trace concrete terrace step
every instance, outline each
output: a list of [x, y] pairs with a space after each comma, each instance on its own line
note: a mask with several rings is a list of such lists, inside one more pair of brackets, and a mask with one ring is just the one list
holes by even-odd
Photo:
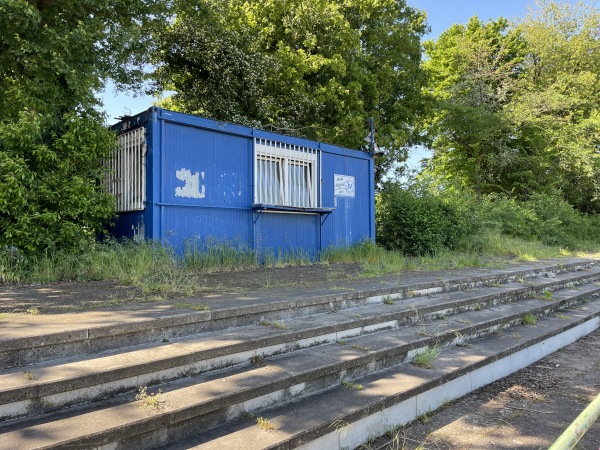
[[[132, 394], [115, 399], [109, 403], [43, 417], [35, 421], [8, 424], [0, 430], [0, 448], [62, 448], [76, 446], [85, 448], [108, 445], [112, 448], [149, 448], [175, 441], [199, 429], [206, 430], [242, 416], [249, 412], [260, 412], [266, 408], [301, 398], [300, 403], [282, 407], [281, 412], [300, 407], [310, 400], [313, 414], [294, 416], [296, 424], [306, 432], [287, 435], [276, 443], [281, 449], [307, 442], [308, 438], [331, 439], [333, 423], [344, 424], [354, 417], [365, 421], [372, 408], [351, 410], [333, 398], [323, 414], [319, 408], [322, 400], [339, 391], [340, 380], [353, 380], [371, 388], [349, 394], [352, 390], [340, 391], [350, 400], [356, 396], [371, 407], [381, 383], [387, 384], [389, 379], [408, 377], [417, 394], [427, 396], [424, 385], [434, 388], [455, 379], [462, 381], [453, 384], [454, 389], [463, 388], [463, 376], [471, 377], [471, 371], [502, 358], [512, 358], [511, 354], [524, 351], [532, 345], [556, 346], [554, 336], [574, 335], [597, 326], [600, 313], [600, 301], [596, 298], [598, 286], [589, 284], [578, 288], [568, 287], [554, 294], [554, 301], [533, 298], [477, 310], [466, 310], [446, 320], [426, 320], [413, 327], [400, 327], [348, 339], [345, 346], [333, 343], [313, 347], [267, 359], [268, 364], [255, 367], [237, 367], [163, 385], [162, 403], [157, 410], [140, 408], [140, 403], [132, 401]], [[486, 340], [477, 341], [471, 356], [464, 356], [464, 367], [456, 362], [440, 374], [440, 378], [420, 377], [426, 381], [414, 388], [414, 367], [405, 365], [407, 360], [424, 348], [436, 345], [442, 347], [486, 336], [493, 342], [499, 342], [498, 330], [509, 326], [518, 327], [523, 339], [502, 339], [507, 346], [489, 349]], [[536, 328], [518, 325], [524, 313], [539, 315], [550, 314], [571, 303], [585, 300], [584, 309], [567, 312], [556, 318], [544, 318]], [[248, 429], [247, 445], [238, 447], [217, 434], [211, 442], [219, 448], [249, 448], [255, 426], [244, 426], [233, 435]], [[395, 405], [402, 397], [398, 384], [394, 392], [379, 399], [379, 404]], [[258, 448], [269, 447], [272, 434], [255, 442]], [[327, 418], [332, 405], [340, 406], [334, 419]], [[505, 374], [505, 367], [491, 370], [492, 375]], [[333, 448], [328, 440], [313, 448]], [[446, 355], [467, 350], [446, 350]], [[196, 439], [207, 440], [208, 433]], [[433, 403], [439, 400], [431, 393]]]
[[[539, 322], [538, 326], [520, 326], [515, 329], [521, 335], [518, 339], [506, 334], [493, 334], [474, 341], [470, 345], [444, 349], [436, 360], [432, 369], [425, 369], [406, 363], [354, 380], [362, 385], [362, 389], [348, 389], [341, 385], [315, 396], [261, 412], [261, 416], [274, 426], [272, 431], [266, 431], [257, 426], [256, 420], [249, 416], [222, 425], [204, 433], [198, 433], [164, 447], [170, 450], [188, 449], [207, 450], [228, 448], [261, 449], [353, 449], [390, 430], [406, 424], [444, 404], [514, 372], [573, 342], [598, 328], [600, 324], [598, 305], [587, 305], [581, 309], [564, 311], [568, 318], [548, 318]], [[152, 438], [167, 441], [168, 435], [157, 431]], [[167, 431], [173, 435], [178, 431], [173, 428]]]
[[[600, 270], [594, 260], [579, 259], [558, 264], [523, 265], [506, 269], [485, 270], [472, 277], [447, 275], [434, 280], [400, 284], [389, 279], [348, 282], [350, 290], [343, 292], [333, 292], [321, 289], [290, 292], [265, 298], [245, 298], [243, 302], [224, 299], [203, 301], [211, 310], [192, 313], [172, 314], [172, 311], [157, 310], [150, 314], [143, 314], [137, 311], [127, 312], [120, 310], [72, 315], [65, 320], [57, 317], [15, 320], [5, 323], [0, 331], [0, 368], [20, 367], [40, 362], [80, 355], [88, 355], [118, 348], [123, 348], [207, 332], [248, 325], [264, 320], [281, 320], [375, 303], [381, 303], [384, 297], [390, 296], [396, 299], [406, 299], [477, 288], [482, 286], [506, 283], [518, 280], [524, 281], [548, 274], [556, 278], [548, 278], [545, 289], [551, 290], [586, 280], [598, 279]], [[570, 272], [577, 274], [565, 277]]]
[[[483, 309], [524, 298], [568, 284], [574, 286], [554, 292], [552, 302], [537, 300], [523, 304], [536, 309], [534, 314], [543, 314], [598, 295], [600, 291], [600, 284], [575, 285], [598, 277], [598, 270], [591, 270], [583, 276], [579, 273], [561, 275], [554, 279], [531, 279], [526, 283], [508, 283], [501, 287], [479, 288], [470, 292], [456, 292], [424, 298], [395, 301], [391, 304], [373, 304], [290, 320], [280, 324], [280, 328], [256, 325], [203, 334], [116, 352], [101, 354], [93, 358], [58, 360], [0, 371], [0, 420], [19, 416], [40, 414], [118, 394], [141, 386], [154, 384], [247, 362], [254, 358], [263, 358], [329, 342], [334, 342], [364, 334], [416, 324], [430, 318], [441, 317], [471, 310]], [[506, 321], [506, 317], [501, 317], [497, 322]]]

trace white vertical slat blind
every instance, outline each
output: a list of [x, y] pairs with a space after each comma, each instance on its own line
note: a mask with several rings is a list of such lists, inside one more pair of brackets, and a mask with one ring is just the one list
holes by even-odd
[[144, 128], [138, 128], [118, 136], [118, 147], [113, 157], [105, 163], [110, 167], [105, 184], [106, 191], [116, 197], [116, 212], [123, 212], [144, 210], [146, 197], [146, 166], [145, 161], [146, 149]]
[[320, 207], [317, 195], [317, 164], [318, 150], [302, 146], [287, 144], [272, 140], [256, 138], [255, 143], [255, 203], [260, 204], [309, 208]]

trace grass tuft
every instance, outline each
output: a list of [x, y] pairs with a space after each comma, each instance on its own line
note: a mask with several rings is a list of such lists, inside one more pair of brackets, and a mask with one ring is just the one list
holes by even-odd
[[147, 393], [147, 387], [143, 386], [138, 388], [138, 393], [135, 398], [136, 400], [141, 402], [140, 407], [146, 407], [154, 409], [158, 409], [166, 402], [161, 399], [162, 390], [159, 389], [156, 393]]
[[395, 303], [395, 302], [390, 295], [388, 295], [383, 298], [383, 303], [389, 305], [394, 305]]
[[521, 317], [521, 323], [524, 325], [534, 325], [537, 323], [537, 319], [534, 314], [528, 313]]
[[269, 421], [267, 418], [259, 417], [256, 420], [257, 426], [261, 429], [267, 431], [274, 431], [279, 429], [279, 427], [276, 423]]
[[32, 381], [36, 379], [36, 377], [34, 373], [29, 371], [25, 371], [23, 374], [25, 379]]
[[433, 368], [432, 362], [439, 356], [440, 352], [437, 345], [433, 347], [427, 347], [413, 358], [412, 363], [419, 367], [428, 369]]
[[363, 388], [363, 384], [353, 383], [349, 381], [342, 381], [341, 384], [342, 387], [346, 389], [362, 390]]

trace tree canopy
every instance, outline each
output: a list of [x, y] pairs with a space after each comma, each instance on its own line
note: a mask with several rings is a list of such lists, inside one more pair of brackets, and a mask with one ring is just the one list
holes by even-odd
[[100, 181], [103, 173], [101, 159], [109, 156], [114, 147], [114, 138], [105, 125], [103, 116], [97, 111], [98, 103], [95, 93], [109, 77], [121, 83], [132, 83], [140, 78], [144, 56], [142, 34], [158, 16], [162, 7], [160, 1], [104, 0], [0, 0], [0, 90], [4, 93], [0, 98], [0, 247], [9, 246], [31, 253], [53, 248], [75, 248], [87, 237], [93, 237], [114, 214], [113, 200], [103, 192]]
[[428, 172], [438, 182], [473, 188], [479, 194], [500, 193], [524, 200], [536, 193], [556, 193], [583, 212], [598, 212], [600, 208], [599, 190], [600, 162], [599, 94], [600, 58], [598, 39], [600, 32], [600, 13], [591, 6], [538, 2], [525, 19], [512, 24], [502, 18], [484, 23], [474, 16], [466, 25], [456, 25], [440, 35], [438, 39], [425, 44], [428, 59], [425, 66], [430, 74], [428, 92], [435, 101], [426, 126], [434, 153]]
[[115, 148], [114, 135], [106, 128], [96, 95], [109, 78], [120, 86], [139, 88], [150, 72], [153, 92], [172, 90], [176, 93], [163, 101], [165, 107], [227, 121], [275, 130], [354, 148], [363, 146], [369, 117], [376, 119], [378, 144], [388, 153], [377, 165], [377, 179], [406, 158], [408, 146], [425, 141], [435, 152], [425, 174], [445, 189], [472, 188], [481, 196], [498, 193], [515, 199], [562, 198], [582, 212], [600, 212], [600, 12], [595, 7], [539, 0], [526, 17], [514, 23], [501, 18], [484, 22], [475, 17], [463, 25], [455, 25], [424, 46], [426, 57], [423, 62], [421, 39], [427, 30], [425, 13], [407, 5], [406, 0], [169, 0], [0, 0], [0, 167], [0, 249], [13, 246], [33, 253], [53, 248], [73, 248], [103, 229], [113, 215], [113, 199], [102, 191], [103, 161]]
[[412, 124], [422, 108], [421, 89], [425, 80], [420, 66], [421, 52], [420, 38], [427, 31], [423, 12], [407, 6], [404, 0], [350, 0], [333, 2], [320, 0], [251, 1], [245, 0], [207, 0], [193, 1], [181, 0], [175, 3], [175, 20], [157, 35], [158, 51], [155, 55], [157, 92], [173, 89], [176, 93], [164, 102], [167, 107], [189, 113], [196, 113], [221, 120], [268, 128], [354, 148], [363, 146], [369, 116], [376, 119], [378, 144], [388, 149], [388, 158], [379, 168], [384, 171], [395, 161], [405, 159], [407, 146], [413, 138]]

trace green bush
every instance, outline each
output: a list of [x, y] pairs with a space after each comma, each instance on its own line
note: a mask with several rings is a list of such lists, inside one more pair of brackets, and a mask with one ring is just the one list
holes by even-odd
[[577, 211], [568, 203], [557, 195], [535, 194], [526, 202], [499, 196], [492, 196], [484, 197], [482, 203], [478, 206], [476, 214], [481, 225], [485, 229], [497, 231], [509, 236], [531, 240], [536, 240], [544, 244], [574, 249], [580, 247], [584, 241], [598, 241], [600, 237], [600, 230], [598, 216], [587, 216]]
[[100, 182], [105, 170], [101, 160], [110, 155], [115, 146], [115, 137], [103, 124], [100, 115], [93, 113], [66, 113], [57, 120], [51, 115], [25, 108], [16, 119], [0, 121], [0, 247], [17, 249], [22, 253], [38, 255], [50, 250], [63, 249], [79, 251], [101, 231], [114, 215], [114, 199], [104, 192]]
[[557, 245], [572, 248], [576, 247], [581, 240], [599, 239], [598, 228], [595, 233], [593, 224], [588, 217], [580, 213], [564, 200], [556, 195], [552, 195], [534, 194], [526, 205], [537, 215], [539, 221], [537, 232], [537, 236], [540, 241], [549, 245]]
[[376, 210], [377, 242], [390, 250], [397, 249], [408, 255], [419, 255], [434, 254], [439, 251], [446, 248], [450, 249], [455, 247], [466, 232], [467, 224], [464, 216], [459, 213], [457, 208], [426, 191], [420, 192], [414, 189], [404, 189], [395, 183], [386, 183], [376, 198]]
[[539, 220], [535, 212], [519, 201], [514, 199], [496, 195], [490, 195], [483, 198], [481, 203], [477, 207], [477, 211], [476, 215], [482, 229], [497, 231], [503, 234], [528, 240], [537, 238], [537, 231], [539, 227]]
[[574, 249], [589, 247], [589, 243], [600, 242], [600, 215], [589, 216], [579, 212], [557, 194], [535, 194], [526, 202], [504, 196], [493, 194], [483, 197], [481, 203], [477, 202], [475, 194], [467, 191], [440, 192], [446, 203], [450, 205], [468, 225], [468, 232], [463, 243], [460, 247], [471, 248], [471, 244], [493, 235], [510, 237], [552, 246]]

